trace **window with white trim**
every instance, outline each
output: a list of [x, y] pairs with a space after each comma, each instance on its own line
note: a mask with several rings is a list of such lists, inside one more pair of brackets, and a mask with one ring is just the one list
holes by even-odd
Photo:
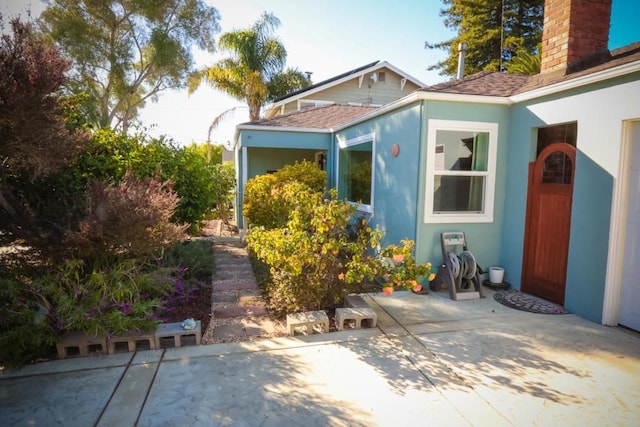
[[312, 108], [327, 105], [331, 105], [336, 103], [333, 101], [319, 100], [303, 99], [297, 101], [298, 105], [298, 110], [301, 110], [307, 108]]
[[467, 122], [432, 119], [428, 121], [426, 180], [425, 223], [493, 222], [498, 127], [498, 123], [476, 122]]
[[367, 212], [373, 212], [374, 181], [375, 171], [375, 133], [371, 133], [347, 140], [338, 140], [337, 178], [339, 196], [358, 205], [359, 210]]

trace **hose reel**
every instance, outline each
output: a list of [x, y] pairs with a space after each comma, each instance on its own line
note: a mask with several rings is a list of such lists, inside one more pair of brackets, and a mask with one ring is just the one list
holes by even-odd
[[[437, 275], [441, 275], [449, 290], [450, 295], [453, 300], [480, 298], [480, 282], [479, 275], [483, 271], [478, 265], [475, 257], [472, 252], [468, 250], [466, 238], [463, 232], [447, 232], [441, 234], [441, 242], [443, 258], [442, 274], [439, 270]], [[456, 252], [461, 249], [460, 254]]]

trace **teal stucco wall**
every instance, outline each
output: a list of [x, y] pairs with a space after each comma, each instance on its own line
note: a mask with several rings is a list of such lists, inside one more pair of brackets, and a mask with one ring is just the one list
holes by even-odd
[[630, 76], [611, 80], [516, 104], [511, 109], [511, 123], [510, 142], [507, 165], [508, 177], [505, 192], [505, 219], [502, 232], [502, 245], [501, 256], [506, 270], [516, 272], [510, 279], [512, 286], [520, 289], [528, 184], [528, 164], [535, 159], [535, 151], [537, 140], [537, 128], [572, 122], [577, 123], [576, 157], [569, 246], [564, 304], [567, 309], [580, 316], [596, 322], [602, 322], [607, 270], [613, 267], [608, 265], [611, 222], [617, 220], [611, 216], [614, 188], [620, 169], [619, 164], [623, 122], [629, 118], [640, 117], [640, 105], [637, 94], [640, 84]]
[[[421, 148], [422, 104], [418, 102], [349, 128], [336, 132], [336, 145], [338, 139], [350, 139], [375, 132], [375, 175], [373, 201], [374, 211], [371, 223], [380, 227], [384, 234], [383, 244], [399, 243], [402, 239], [415, 239], [416, 231], [418, 179], [420, 166], [418, 160]], [[392, 155], [392, 144], [398, 144], [400, 150], [397, 158]], [[334, 176], [333, 182], [339, 182]]]
[[[500, 249], [502, 224], [504, 216], [504, 193], [506, 182], [506, 166], [508, 146], [509, 114], [509, 107], [505, 105], [487, 105], [470, 103], [435, 101], [426, 101], [423, 122], [422, 146], [426, 148], [427, 140], [428, 120], [433, 119], [478, 122], [497, 123], [498, 127], [495, 191], [493, 223], [425, 223], [424, 216], [424, 207], [426, 195], [426, 166], [420, 168], [418, 195], [418, 203], [420, 207], [418, 212], [417, 241], [416, 252], [418, 260], [424, 262], [429, 261], [437, 266], [442, 264], [442, 254], [440, 242], [440, 233], [450, 231], [461, 231], [465, 233], [469, 250], [473, 253], [479, 265], [485, 269], [490, 266], [502, 265], [501, 253]], [[427, 157], [426, 149], [423, 149], [416, 160], [421, 165], [426, 165]], [[505, 280], [509, 278], [507, 270]]]

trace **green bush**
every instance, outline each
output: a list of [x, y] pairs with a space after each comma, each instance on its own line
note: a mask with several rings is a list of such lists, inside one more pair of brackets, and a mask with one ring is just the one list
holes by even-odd
[[57, 331], [80, 331], [90, 334], [120, 334], [132, 331], [143, 331], [155, 329], [158, 323], [154, 313], [161, 307], [161, 297], [167, 294], [172, 288], [171, 278], [161, 272], [155, 275], [144, 271], [143, 267], [133, 259], [119, 261], [102, 266], [98, 264], [88, 269], [80, 259], [70, 259], [62, 263], [50, 274], [36, 281], [36, 288], [39, 294], [46, 301], [47, 315]]
[[248, 235], [248, 244], [257, 257], [270, 267], [272, 280], [266, 292], [270, 309], [277, 315], [299, 311], [323, 309], [339, 305], [346, 294], [365, 291], [367, 283], [372, 282], [378, 272], [370, 251], [379, 244], [380, 232], [371, 228], [361, 219], [363, 226], [353, 227], [355, 208], [350, 204], [336, 199], [334, 191], [326, 202], [322, 194], [309, 189], [301, 190], [299, 184], [291, 183], [280, 187], [282, 199], [293, 206], [286, 227], [267, 229], [260, 227], [251, 228]]
[[320, 194], [324, 193], [326, 182], [326, 172], [319, 169], [314, 163], [304, 161], [293, 165], [289, 165], [272, 174], [257, 176], [246, 182], [243, 204], [243, 214], [251, 226], [261, 226], [267, 228], [274, 228], [283, 226], [287, 222], [290, 212], [293, 208], [293, 204], [284, 197], [281, 189], [285, 184], [297, 183], [299, 191], [309, 190]]
[[328, 309], [340, 305], [347, 294], [383, 290], [385, 294], [391, 294], [394, 289], [421, 290], [421, 281], [430, 277], [432, 264], [417, 264], [413, 253], [414, 241], [403, 240], [400, 245], [390, 245], [380, 249], [381, 232], [377, 228], [373, 229], [364, 215], [358, 214], [353, 204], [337, 199], [335, 190], [331, 191], [328, 199], [324, 199], [323, 194], [311, 190], [303, 184], [292, 182], [277, 188], [278, 196], [284, 204], [291, 207], [286, 225], [276, 228], [254, 227], [250, 229], [247, 239], [250, 251], [270, 269], [271, 281], [262, 280], [270, 310], [277, 315], [308, 310]]
[[235, 185], [234, 174], [221, 166], [221, 147], [193, 144], [186, 147], [177, 146], [172, 140], [164, 138], [150, 138], [142, 134], [127, 135], [108, 129], [99, 129], [93, 133], [92, 138], [87, 149], [83, 152], [67, 174], [73, 176], [71, 188], [87, 188], [91, 182], [105, 180], [114, 184], [120, 183], [129, 172], [139, 179], [158, 177], [163, 181], [172, 182], [174, 191], [179, 195], [179, 203], [171, 220], [178, 224], [189, 223], [189, 232], [195, 233], [201, 228], [201, 221], [205, 215], [209, 215], [223, 197], [228, 200], [229, 194]]
[[0, 274], [0, 366], [13, 367], [19, 367], [40, 357], [45, 357], [50, 354], [56, 341], [56, 333], [46, 315], [46, 302], [34, 290], [30, 284], [8, 269], [1, 269]]
[[236, 185], [235, 176], [235, 169], [233, 164], [229, 163], [217, 164], [213, 165], [213, 177], [211, 181], [215, 183], [214, 190], [214, 208], [212, 212], [212, 217], [223, 220], [226, 224], [232, 216], [232, 211], [235, 194], [234, 190]]
[[164, 251], [163, 257], [159, 260], [159, 264], [165, 267], [179, 272], [183, 280], [188, 281], [209, 281], [215, 270], [212, 243], [207, 240], [188, 240], [173, 246]]

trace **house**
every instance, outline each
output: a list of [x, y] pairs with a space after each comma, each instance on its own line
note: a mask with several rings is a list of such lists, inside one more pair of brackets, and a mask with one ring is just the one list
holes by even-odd
[[291, 93], [275, 101], [267, 108], [264, 117], [268, 118], [301, 110], [325, 105], [336, 104], [375, 106], [382, 106], [409, 94], [425, 84], [385, 61], [376, 61], [365, 65]]
[[[237, 213], [241, 213], [244, 184], [250, 178], [277, 170], [286, 165], [305, 160], [317, 163], [321, 169], [333, 174], [334, 156], [332, 128], [405, 96], [425, 85], [419, 81], [386, 61], [375, 61], [306, 88], [294, 92], [273, 103], [267, 110], [263, 120], [245, 123], [238, 126], [235, 139], [237, 151], [235, 157], [238, 187]], [[242, 227], [242, 217], [238, 214], [238, 224]]]
[[[330, 186], [337, 187], [340, 195], [349, 198], [352, 182], [351, 165], [367, 162], [371, 170], [370, 191], [358, 209], [373, 214], [372, 221], [385, 231], [388, 244], [404, 238], [415, 239], [417, 260], [441, 263], [440, 232], [463, 231], [480, 266], [502, 266], [512, 287], [560, 303], [577, 315], [608, 325], [621, 324], [640, 331], [640, 254], [640, 82], [640, 42], [608, 52], [608, 40], [610, 0], [546, 0], [541, 71], [537, 76], [515, 76], [502, 73], [484, 72], [421, 89], [381, 107], [350, 117], [346, 115], [322, 128], [294, 126], [295, 116], [304, 114], [309, 123], [326, 112], [320, 108], [291, 113], [280, 126], [268, 120], [238, 127], [237, 155], [243, 160], [251, 147], [289, 140], [294, 148], [315, 145], [325, 147]], [[243, 184], [248, 175], [246, 162], [238, 163]]]

